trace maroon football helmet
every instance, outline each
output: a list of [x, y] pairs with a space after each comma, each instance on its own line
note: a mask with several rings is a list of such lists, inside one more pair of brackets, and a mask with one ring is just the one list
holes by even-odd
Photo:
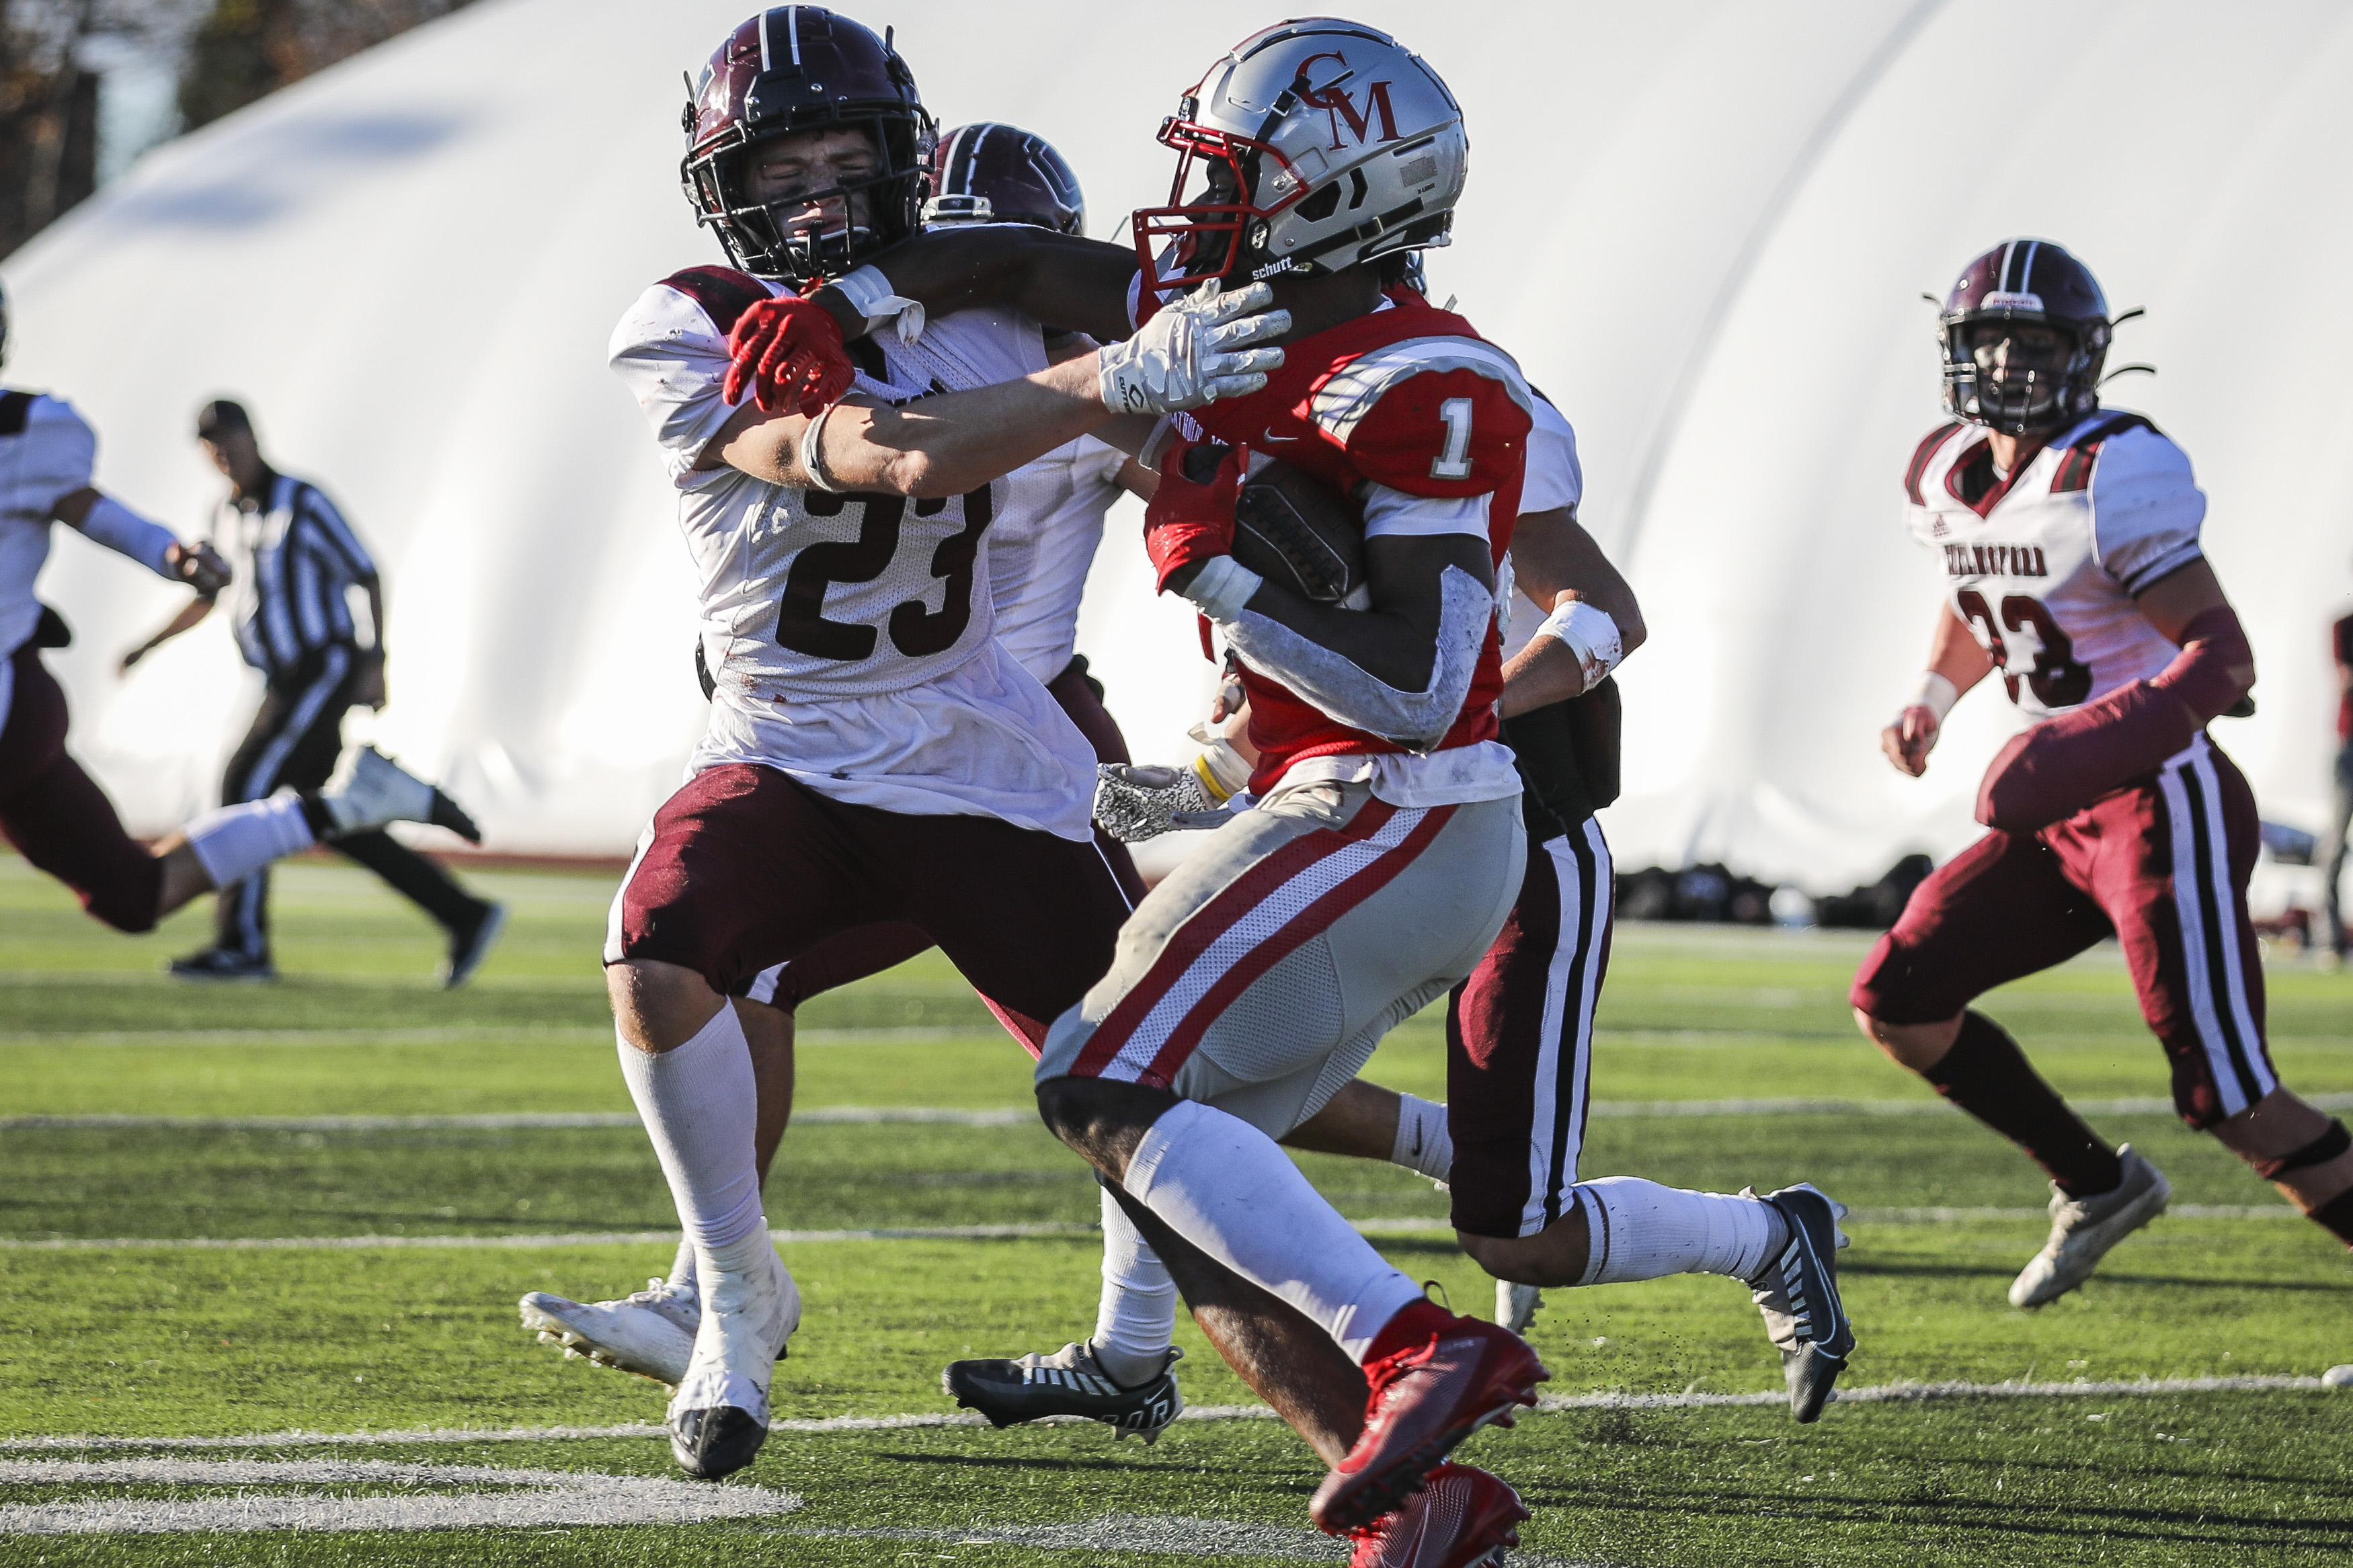
[[[787, 5], [767, 10], [741, 24], [715, 51], [693, 86], [683, 119], [688, 148], [681, 174], [699, 222], [716, 230], [733, 263], [746, 273], [802, 283], [840, 275], [916, 231], [937, 131], [920, 97], [913, 74], [892, 43], [852, 19], [816, 5]], [[747, 158], [753, 146], [785, 133], [841, 128], [863, 129], [871, 139], [883, 168], [875, 177], [763, 205], [751, 198]], [[804, 210], [811, 202], [837, 198], [845, 205], [862, 195], [866, 219], [825, 235], [785, 227], [779, 209]]]
[[932, 195], [922, 209], [923, 223], [1008, 222], [1027, 224], [1073, 236], [1084, 234], [1085, 202], [1075, 173], [1060, 153], [1041, 137], [1001, 122], [976, 122], [942, 133], [933, 159]]
[[2021, 237], [2003, 243], [1969, 262], [1949, 291], [1939, 321], [1946, 409], [1958, 418], [2013, 435], [2059, 429], [2091, 413], [2099, 405], [2097, 389], [2113, 325], [2101, 287], [2085, 267], [2055, 243]]

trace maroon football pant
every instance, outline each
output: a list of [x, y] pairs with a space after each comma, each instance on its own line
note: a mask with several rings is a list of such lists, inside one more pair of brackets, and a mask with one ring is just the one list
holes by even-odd
[[1036, 1052], [1049, 1026], [1107, 970], [1128, 903], [1100, 847], [979, 816], [913, 816], [828, 800], [772, 768], [733, 763], [703, 771], [664, 804], [621, 891], [605, 958], [664, 961], [697, 971], [721, 994], [738, 994], [754, 975], [861, 926], [904, 921], [940, 947], [1009, 1030]]
[[74, 889], [90, 914], [122, 931], [142, 932], [154, 926], [163, 888], [162, 860], [125, 832], [110, 800], [65, 751], [69, 717], [65, 696], [43, 666], [37, 650], [29, 642], [14, 652], [6, 671], [14, 688], [5, 726], [0, 728], [0, 831], [31, 864]]
[[1614, 874], [1609, 850], [1598, 823], [1589, 818], [1567, 834], [1538, 844], [1532, 834], [1519, 901], [1479, 965], [1451, 998], [1448, 1018], [1448, 1121], [1455, 1152], [1450, 1182], [1453, 1226], [1464, 1233], [1509, 1238], [1536, 1234], [1561, 1217], [1573, 1201], [1587, 1115], [1593, 1015], [1605, 977], [1611, 935]]
[[2264, 1038], [2264, 983], [2244, 895], [2259, 846], [2260, 826], [2252, 790], [2231, 761], [2201, 737], [2147, 781], [2109, 795], [2062, 822], [2030, 836], [1990, 831], [1919, 885], [1899, 921], [1862, 965], [1851, 994], [1852, 1005], [1883, 1023], [1919, 1024], [1951, 1019], [1984, 991], [2063, 962], [2112, 933], [2120, 941], [2143, 1015], [2169, 1059], [2174, 1103], [2186, 1123], [2201, 1130], [2245, 1110], [2278, 1086]]
[[[763, 973], [746, 983], [738, 994], [788, 1010], [796, 1010], [808, 999], [890, 969], [933, 946], [929, 934], [911, 923], [896, 922], [844, 931], [786, 963], [773, 973]], [[1131, 760], [1123, 734], [1087, 678], [1083, 660], [1075, 658], [1047, 688], [1090, 742], [1101, 763], [1125, 763]], [[1097, 838], [1132, 907], [1146, 891], [1125, 845], [1098, 831]]]

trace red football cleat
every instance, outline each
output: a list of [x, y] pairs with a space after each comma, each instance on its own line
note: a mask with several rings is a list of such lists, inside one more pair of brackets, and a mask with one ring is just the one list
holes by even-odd
[[1327, 1476], [1310, 1502], [1313, 1520], [1326, 1533], [1339, 1534], [1369, 1525], [1412, 1497], [1457, 1445], [1488, 1424], [1513, 1425], [1514, 1406], [1535, 1405], [1534, 1385], [1550, 1376], [1535, 1353], [1520, 1338], [1490, 1322], [1429, 1310], [1431, 1327], [1403, 1348], [1370, 1363], [1365, 1368], [1371, 1389], [1365, 1430], [1347, 1456]]
[[1355, 1532], [1350, 1568], [1472, 1568], [1500, 1563], [1503, 1551], [1519, 1544], [1518, 1526], [1531, 1516], [1514, 1490], [1499, 1478], [1476, 1468], [1448, 1462], [1430, 1473], [1427, 1486], [1401, 1509]]

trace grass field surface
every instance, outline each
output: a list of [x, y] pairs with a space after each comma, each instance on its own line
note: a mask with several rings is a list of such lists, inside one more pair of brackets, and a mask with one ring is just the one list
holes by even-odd
[[[951, 1421], [937, 1370], [955, 1357], [1053, 1348], [1091, 1327], [1096, 1279], [1092, 1182], [1029, 1117], [1029, 1063], [935, 956], [811, 1005], [802, 1016], [798, 1111], [767, 1191], [772, 1225], [820, 1237], [785, 1244], [808, 1311], [775, 1387], [780, 1427], [757, 1466], [720, 1488], [679, 1482], [658, 1436], [659, 1390], [537, 1347], [514, 1321], [521, 1291], [609, 1296], [667, 1267], [674, 1215], [619, 1079], [596, 960], [609, 879], [515, 872], [474, 879], [515, 912], [507, 940], [466, 992], [434, 988], [435, 932], [362, 873], [307, 861], [279, 872], [280, 985], [190, 990], [158, 974], [159, 959], [202, 943], [201, 907], [142, 940], [108, 933], [16, 858], [0, 858], [0, 1563], [1274, 1563], [1344, 1556], [1304, 1521], [1319, 1467], [1180, 1322], [1188, 1419], [1148, 1449], [1087, 1425], [996, 1431]], [[2044, 1188], [2033, 1168], [1857, 1039], [1843, 989], [1867, 942], [1845, 935], [1642, 927], [1620, 931], [1603, 1009], [1585, 1170], [1725, 1189], [1810, 1179], [1856, 1208], [1841, 1275], [1862, 1340], [1847, 1385], [1971, 1384], [1935, 1398], [1844, 1401], [1802, 1429], [1778, 1405], [1705, 1402], [1776, 1393], [1779, 1370], [1741, 1287], [1704, 1276], [1550, 1295], [1532, 1331], [1559, 1405], [1466, 1451], [1515, 1483], [1537, 1513], [1514, 1562], [1612, 1564], [2335, 1563], [2353, 1550], [2353, 1394], [2319, 1392], [2314, 1375], [2353, 1356], [2353, 1278], [2343, 1250], [2161, 1108], [2165, 1076], [2112, 950], [1998, 994], [1989, 1004], [2052, 1079], [2168, 1171], [2179, 1209], [2118, 1251], [2091, 1287], [2035, 1315], [2010, 1310], [2002, 1291], [2042, 1237]], [[1483, 1311], [1493, 1288], [1452, 1246], [1442, 1194], [1395, 1168], [1303, 1156], [1310, 1176], [1399, 1264]], [[2311, 1095], [2353, 1095], [2353, 978], [2282, 966], [2269, 974], [2274, 1054], [2287, 1080]], [[1432, 1013], [1398, 1030], [1367, 1071], [1391, 1086], [1443, 1095], [1442, 1033]], [[2122, 1391], [2139, 1380], [2221, 1379], [2223, 1387]]]

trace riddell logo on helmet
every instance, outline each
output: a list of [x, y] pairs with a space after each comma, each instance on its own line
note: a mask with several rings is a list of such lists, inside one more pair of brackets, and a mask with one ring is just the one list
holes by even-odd
[[1979, 308], [1988, 310], [2009, 309], [2019, 309], [2041, 311], [2045, 308], [2041, 295], [2025, 292], [1992, 292], [1984, 297]]
[[[1377, 115], [1379, 125], [1378, 142], [1399, 140], [1390, 99], [1391, 81], [1373, 81], [1366, 88], [1366, 104], [1360, 111], [1346, 88], [1338, 83], [1301, 93], [1301, 101], [1311, 108], [1325, 111], [1330, 118], [1332, 133], [1331, 151], [1343, 149], [1342, 128], [1344, 121], [1349, 135], [1360, 144], [1367, 140], [1367, 131]], [[1336, 51], [1312, 57], [1301, 64], [1299, 74], [1303, 77], [1308, 67], [1326, 58], [1345, 66], [1345, 57]]]

